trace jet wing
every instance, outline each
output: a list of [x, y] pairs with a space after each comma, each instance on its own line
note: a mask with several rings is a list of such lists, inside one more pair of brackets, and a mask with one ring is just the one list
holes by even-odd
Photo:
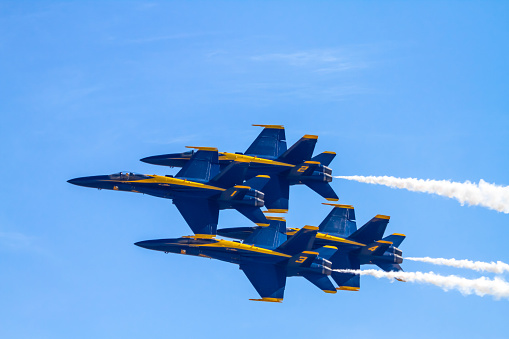
[[187, 162], [184, 166], [175, 176], [181, 178], [201, 179], [207, 181], [216, 176], [220, 172], [220, 167], [218, 157], [218, 153], [217, 148], [207, 147], [194, 147], [186, 146], [189, 148], [194, 148], [198, 149]]
[[290, 185], [288, 180], [274, 174], [262, 190], [265, 195], [264, 198], [265, 207], [269, 210], [273, 210], [275, 212], [287, 212], [289, 207], [289, 189]]
[[278, 266], [273, 264], [259, 263], [254, 263], [251, 262], [247, 263], [240, 264], [240, 269], [244, 272], [249, 280], [262, 298], [263, 299], [249, 299], [256, 301], [281, 302], [284, 296], [284, 291], [286, 283], [286, 273], [284, 267]]
[[267, 156], [272, 158], [277, 158], [287, 151], [287, 147], [285, 137], [285, 131], [283, 126], [279, 125], [252, 125], [255, 126], [265, 127], [262, 131], [246, 151], [244, 154], [254, 156]]
[[179, 198], [174, 198], [173, 202], [192, 230], [196, 234], [216, 234], [219, 212], [219, 208], [216, 202], [205, 199]]

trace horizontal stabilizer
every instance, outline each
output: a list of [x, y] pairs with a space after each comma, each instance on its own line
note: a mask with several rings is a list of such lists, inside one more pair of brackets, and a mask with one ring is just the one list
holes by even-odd
[[335, 152], [327, 152], [329, 151], [318, 154], [310, 160], [313, 161], [319, 162], [323, 165], [325, 166], [329, 166], [333, 159], [335, 158], [336, 154]]
[[312, 247], [317, 233], [318, 227], [308, 226], [304, 226], [294, 235], [280, 246], [276, 249], [280, 252], [285, 253], [290, 255], [294, 255], [303, 251], [309, 251]]
[[273, 249], [278, 247], [287, 240], [286, 229], [286, 223], [285, 219], [277, 217], [267, 217], [269, 225], [264, 227], [260, 226], [255, 229], [254, 232], [245, 239], [244, 243], [266, 248]]
[[384, 238], [383, 239], [383, 240], [392, 242], [394, 247], [399, 247], [404, 239], [406, 238], [406, 236], [402, 234], [392, 234]]
[[349, 240], [353, 240], [361, 243], [368, 244], [373, 242], [382, 238], [385, 231], [390, 218], [389, 216], [381, 215], [377, 215], [360, 228], [355, 232], [349, 236]]
[[288, 210], [289, 206], [289, 189], [290, 185], [288, 180], [278, 175], [273, 175], [266, 185], [262, 190], [265, 195], [264, 199], [265, 205], [269, 210]]
[[337, 247], [333, 246], [325, 245], [327, 246], [324, 246], [314, 250], [315, 251], [319, 253], [319, 256], [325, 259], [329, 260], [337, 251], [338, 250]]
[[234, 206], [234, 208], [250, 220], [255, 223], [258, 224], [268, 225], [268, 221], [263, 213], [259, 207], [247, 206]]
[[245, 182], [244, 185], [256, 190], [263, 192], [265, 192], [265, 190], [264, 189], [269, 182], [271, 178], [270, 176], [266, 175], [257, 175], [257, 176], [250, 179]]
[[337, 290], [352, 291], [359, 291], [360, 289], [360, 275], [358, 274], [346, 273], [335, 273], [333, 272], [332, 276], [338, 285]]
[[399, 264], [395, 263], [379, 263], [375, 261], [374, 263], [379, 267], [386, 272], [398, 272], [403, 271]]
[[245, 154], [252, 156], [267, 156], [276, 159], [286, 151], [287, 149], [284, 126], [279, 125], [252, 125], [255, 126], [265, 127], [262, 131], [246, 151]]
[[305, 135], [300, 139], [285, 152], [280, 156], [278, 160], [284, 162], [295, 165], [311, 159], [318, 137], [314, 135]]
[[213, 148], [199, 148], [198, 151], [193, 154], [190, 159], [183, 167], [174, 177], [183, 178], [201, 179], [207, 181], [216, 176], [220, 172], [220, 167], [218, 157], [218, 153], [217, 149]]
[[196, 234], [216, 234], [219, 212], [219, 208], [216, 202], [205, 199], [181, 198], [174, 198], [173, 202], [192, 230]]
[[330, 186], [328, 182], [305, 182], [306, 186], [307, 186], [324, 198], [330, 201], [338, 201], [339, 199], [338, 197], [331, 186]]
[[322, 204], [326, 205], [335, 206], [332, 210], [319, 226], [319, 232], [326, 233], [336, 235], [345, 238], [349, 236], [357, 230], [354, 207], [350, 205], [344, 205], [324, 203]]
[[361, 249], [360, 255], [367, 256], [379, 256], [383, 255], [388, 248], [392, 245], [392, 243], [387, 241], [382, 240], [378, 240], [378, 241], [372, 243], [366, 246]]
[[337, 292], [334, 286], [327, 275], [316, 274], [310, 273], [306, 273], [302, 275], [305, 278], [316, 286], [323, 291], [327, 293], [335, 293]]
[[331, 276], [338, 286], [337, 290], [350, 290], [355, 291], [359, 290], [360, 286], [360, 275], [355, 273], [338, 272], [338, 270], [360, 270], [360, 263], [357, 256], [349, 253], [337, 252], [331, 257], [331, 259], [333, 272], [332, 272]]
[[255, 263], [249, 262], [251, 263], [244, 263], [240, 264], [240, 268], [245, 274], [261, 297], [264, 298], [260, 301], [282, 301], [286, 283], [286, 273], [284, 267], [278, 266], [273, 264]]
[[230, 187], [239, 184], [243, 184], [245, 177], [249, 164], [245, 162], [232, 162], [225, 168], [215, 176], [211, 179], [210, 183], [222, 187]]

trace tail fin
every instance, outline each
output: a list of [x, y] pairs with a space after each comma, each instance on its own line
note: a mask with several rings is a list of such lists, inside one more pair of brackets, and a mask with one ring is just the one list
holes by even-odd
[[339, 199], [337, 195], [329, 184], [328, 182], [307, 182], [304, 184], [324, 198], [329, 201], [338, 201]]
[[264, 226], [268, 225], [268, 221], [263, 213], [260, 208], [261, 207], [243, 206], [235, 206], [234, 208], [250, 220], [258, 225], [264, 225]]
[[280, 156], [278, 159], [280, 161], [292, 164], [298, 164], [309, 160], [312, 156], [317, 140], [318, 136], [312, 135], [305, 135]]
[[296, 234], [277, 248], [277, 251], [290, 255], [294, 255], [303, 251], [309, 251], [312, 247], [319, 227], [309, 226], [305, 226], [296, 233]]
[[221, 193], [219, 200], [220, 209], [233, 208], [255, 223], [260, 224], [268, 225], [268, 222], [260, 208], [264, 206], [264, 194], [256, 189], [261, 189], [270, 178], [269, 176], [263, 175], [259, 175], [245, 182], [251, 186], [237, 185], [228, 189]]
[[323, 233], [330, 233], [345, 238], [349, 236], [357, 230], [357, 226], [356, 225], [354, 207], [350, 205], [341, 205], [337, 204], [323, 203], [325, 205], [329, 205], [334, 207], [332, 210], [319, 226], [319, 231]]
[[219, 173], [220, 167], [218, 157], [218, 153], [217, 148], [207, 147], [196, 147], [186, 146], [189, 148], [195, 148], [199, 150], [194, 153], [190, 159], [184, 166], [176, 175], [176, 177], [180, 177], [196, 179], [202, 179], [207, 181], [211, 178], [215, 176]]
[[336, 154], [335, 152], [326, 151], [326, 152], [321, 153], [312, 158], [311, 161], [314, 161], [319, 162], [323, 165], [325, 166], [329, 166], [333, 159], [335, 158]]
[[285, 137], [285, 131], [283, 126], [279, 125], [252, 125], [255, 126], [265, 127], [262, 131], [246, 151], [244, 154], [254, 156], [267, 156], [272, 157], [275, 159], [282, 155], [287, 149]]
[[383, 240], [392, 242], [394, 247], [399, 247], [403, 241], [406, 237], [404, 234], [394, 233], [396, 234], [392, 234], [382, 239]]
[[273, 249], [278, 247], [287, 240], [286, 229], [286, 219], [279, 217], [267, 217], [270, 226], [262, 227], [260, 226], [255, 229], [254, 232], [245, 239], [244, 243], [266, 248]]
[[[395, 263], [380, 263], [374, 262], [376, 265], [386, 272], [398, 272], [403, 271], [399, 264]], [[398, 279], [396, 280], [402, 281], [402, 279]]]
[[231, 163], [224, 169], [216, 175], [210, 180], [210, 183], [222, 187], [230, 187], [235, 185], [240, 184], [244, 181], [247, 170], [249, 166], [249, 163], [242, 161], [236, 161]]
[[338, 272], [338, 270], [360, 270], [360, 263], [357, 256], [350, 254], [350, 252], [345, 253], [339, 251], [331, 257], [332, 265], [333, 270], [331, 276], [338, 286], [337, 290], [341, 290], [358, 291], [360, 288], [360, 276], [358, 273], [342, 272]]
[[333, 294], [337, 292], [334, 286], [327, 275], [312, 273], [304, 273], [303, 276], [305, 278], [316, 286], [320, 289], [326, 293], [333, 293]]
[[278, 175], [274, 175], [263, 189], [265, 195], [264, 199], [265, 205], [269, 211], [280, 213], [287, 213], [289, 206], [289, 188], [290, 184], [288, 180], [283, 177]]
[[351, 240], [366, 244], [369, 244], [373, 242], [382, 238], [390, 218], [389, 216], [381, 215], [377, 215], [356, 231], [348, 237]]
[[236, 202], [243, 201], [243, 205], [249, 205], [257, 207], [264, 207], [264, 194], [260, 191], [265, 185], [269, 181], [270, 177], [266, 175], [259, 175], [246, 181], [244, 185], [236, 185], [228, 189], [221, 193], [220, 198], [220, 202], [224, 205], [221, 207], [226, 208]]
[[[315, 251], [303, 251], [294, 255], [288, 260], [287, 272], [293, 275], [301, 268], [310, 267], [315, 260], [317, 256], [327, 259], [337, 252], [337, 248], [332, 246], [324, 246]], [[327, 293], [336, 293], [336, 290], [327, 275], [313, 272], [300, 271], [299, 275], [301, 275], [320, 289]]]
[[361, 248], [360, 255], [363, 256], [380, 256], [384, 254], [385, 252], [392, 244], [391, 242], [382, 240], [378, 240], [366, 246]]
[[267, 184], [271, 178], [267, 175], [257, 175], [257, 176], [248, 180], [243, 184], [250, 187], [252, 187], [251, 188], [259, 191], [263, 191], [264, 188]]

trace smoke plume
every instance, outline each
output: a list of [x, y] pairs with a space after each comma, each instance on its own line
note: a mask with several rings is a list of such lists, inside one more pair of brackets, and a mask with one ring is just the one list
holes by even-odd
[[464, 295], [468, 295], [475, 294], [479, 296], [490, 295], [496, 299], [505, 298], [509, 298], [509, 283], [501, 278], [497, 277], [490, 279], [486, 277], [482, 277], [477, 279], [469, 279], [453, 275], [445, 276], [439, 275], [432, 272], [425, 273], [423, 272], [386, 272], [379, 270], [370, 269], [366, 270], [335, 270], [344, 273], [350, 273], [373, 276], [377, 278], [397, 279], [401, 279], [408, 282], [431, 284], [439, 287], [446, 291], [453, 290], [457, 290]]
[[509, 272], [509, 264], [499, 261], [490, 263], [486, 262], [466, 260], [449, 259], [424, 257], [425, 258], [409, 257], [405, 257], [405, 260], [415, 261], [429, 263], [437, 265], [449, 266], [459, 268], [464, 268], [473, 270], [478, 271], [483, 271], [501, 274], [505, 272]]
[[475, 205], [483, 206], [500, 212], [509, 213], [509, 186], [500, 186], [488, 183], [481, 179], [478, 184], [467, 181], [462, 183], [445, 180], [437, 180], [409, 178], [400, 178], [388, 176], [335, 176], [338, 178], [366, 183], [384, 185], [393, 188], [402, 188], [411, 191], [430, 193], [456, 199], [462, 204]]

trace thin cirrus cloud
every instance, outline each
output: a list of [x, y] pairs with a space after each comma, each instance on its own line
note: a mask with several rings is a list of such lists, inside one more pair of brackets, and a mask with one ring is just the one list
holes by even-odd
[[258, 55], [250, 57], [251, 60], [257, 62], [280, 62], [295, 67], [303, 67], [310, 68], [316, 72], [329, 73], [340, 72], [368, 67], [367, 63], [359, 58], [355, 58], [345, 51], [339, 50], [310, 50], [288, 53], [274, 53]]

